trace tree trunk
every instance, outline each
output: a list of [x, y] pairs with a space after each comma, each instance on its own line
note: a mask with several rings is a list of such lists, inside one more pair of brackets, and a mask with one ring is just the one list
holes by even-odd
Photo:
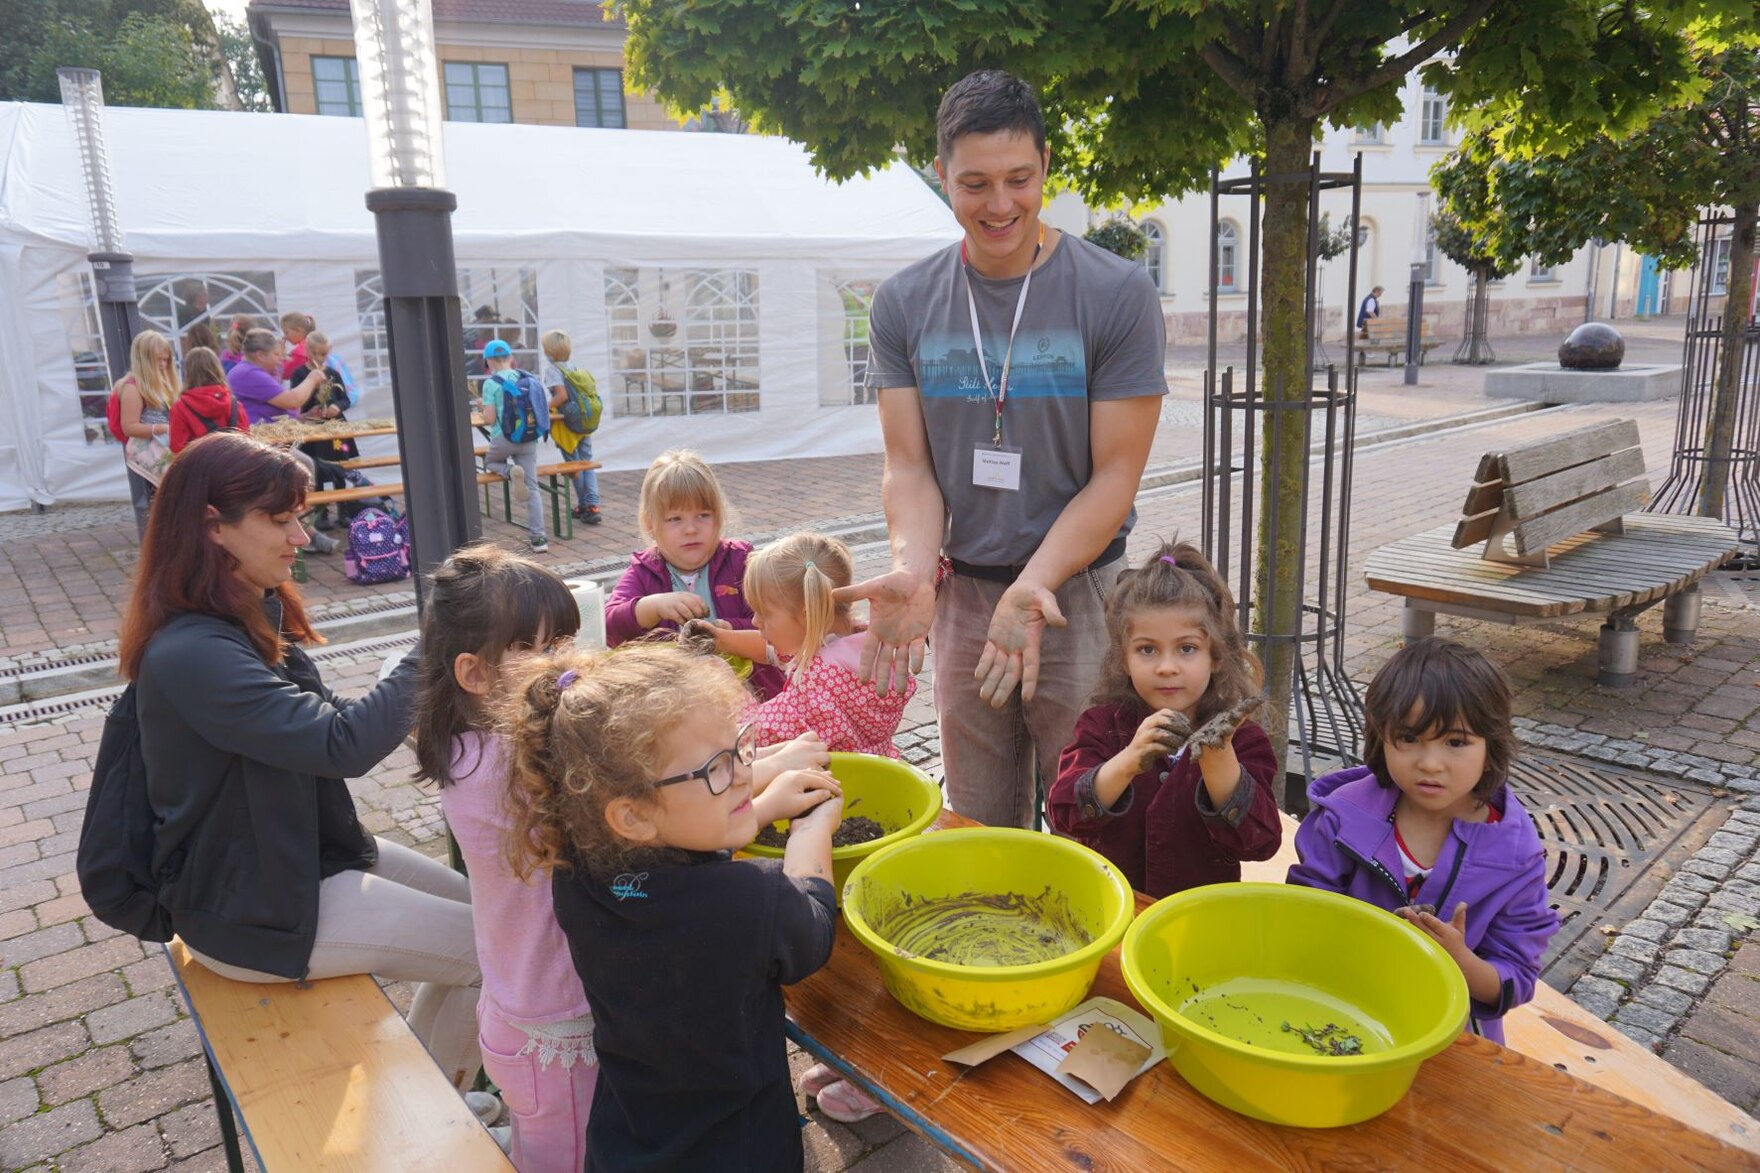
[[1748, 203], [1736, 207], [1731, 246], [1720, 360], [1712, 392], [1703, 448], [1706, 458], [1699, 490], [1698, 515], [1724, 519], [1739, 401], [1742, 390], [1738, 382], [1744, 356], [1744, 339], [1754, 292], [1754, 253], [1757, 221], [1760, 217], [1760, 204]]
[[[1308, 447], [1308, 416], [1300, 411], [1263, 412], [1259, 520], [1255, 559], [1254, 624], [1267, 638], [1263, 653], [1268, 704], [1262, 718], [1280, 768], [1273, 786], [1280, 808], [1288, 808], [1283, 769], [1287, 750], [1301, 614], [1301, 551], [1306, 519], [1302, 505], [1302, 487]], [[1291, 402], [1307, 399], [1312, 376], [1305, 358], [1305, 302], [1309, 196], [1307, 184], [1295, 178], [1310, 170], [1314, 124], [1310, 119], [1266, 121], [1266, 174], [1288, 179], [1267, 184], [1264, 209], [1262, 270], [1256, 288], [1262, 304], [1263, 393], [1267, 401]]]

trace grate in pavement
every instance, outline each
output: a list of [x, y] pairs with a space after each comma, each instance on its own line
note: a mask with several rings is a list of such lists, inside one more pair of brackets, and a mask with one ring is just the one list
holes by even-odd
[[1593, 931], [1604, 922], [1619, 925], [1641, 913], [1674, 869], [1654, 865], [1684, 858], [1714, 830], [1725, 809], [1705, 790], [1604, 764], [1528, 749], [1512, 769], [1512, 782], [1533, 817], [1547, 854], [1549, 891], [1562, 923], [1548, 950], [1543, 977], [1561, 989], [1602, 955], [1601, 934]]

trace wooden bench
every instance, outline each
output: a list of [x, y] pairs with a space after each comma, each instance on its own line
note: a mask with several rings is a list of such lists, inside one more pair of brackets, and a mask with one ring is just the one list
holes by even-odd
[[[1367, 560], [1364, 574], [1371, 589], [1405, 597], [1404, 634], [1409, 640], [1431, 635], [1436, 612], [1507, 624], [1533, 624], [1583, 615], [1606, 615], [1599, 637], [1599, 682], [1615, 688], [1630, 684], [1636, 672], [1638, 652], [1637, 614], [1664, 602], [1664, 634], [1669, 643], [1690, 643], [1699, 624], [1699, 580], [1738, 552], [1738, 534], [1713, 518], [1630, 512], [1646, 503], [1648, 488], [1635, 420], [1616, 420], [1483, 455], [1459, 522], [1376, 549]], [[1482, 542], [1483, 552], [1465, 548]]]
[[[552, 532], [562, 539], [573, 538], [573, 517], [570, 505], [570, 480], [575, 474], [600, 468], [600, 463], [592, 461], [566, 461], [537, 467], [540, 491], [548, 497], [552, 516]], [[477, 483], [484, 488], [484, 515], [493, 517], [490, 488], [498, 484], [502, 486], [504, 517], [511, 525], [513, 508], [510, 479], [506, 476], [482, 470], [477, 477]]]
[[371, 976], [363, 975], [285, 984], [242, 983], [221, 977], [194, 960], [180, 941], [173, 940], [164, 951], [203, 1046], [229, 1169], [244, 1170], [240, 1134], [264, 1172], [423, 1169], [506, 1173], [512, 1166]]
[[[1358, 333], [1354, 345], [1359, 367], [1365, 365], [1369, 352], [1384, 354], [1387, 366], [1395, 365], [1395, 359], [1404, 359], [1407, 343], [1407, 318], [1403, 315], [1385, 315], [1367, 320], [1365, 330]], [[1443, 341], [1430, 338], [1427, 323], [1421, 323], [1418, 362], [1423, 365], [1429, 351], [1441, 345]]]

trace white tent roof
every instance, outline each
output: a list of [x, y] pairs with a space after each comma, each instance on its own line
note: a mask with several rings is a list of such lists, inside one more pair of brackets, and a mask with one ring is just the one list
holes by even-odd
[[[902, 165], [837, 185], [818, 175], [802, 146], [782, 139], [743, 135], [446, 123], [444, 138], [448, 185], [459, 197], [453, 232], [461, 259], [477, 245], [557, 258], [623, 256], [638, 260], [707, 260], [736, 256], [862, 259], [921, 255], [924, 238], [951, 241], [959, 234], [950, 213], [918, 177]], [[138, 256], [252, 257], [294, 248], [301, 259], [357, 257], [374, 228], [362, 198], [369, 185], [365, 128], [358, 118], [111, 107], [107, 112], [107, 138], [119, 217], [130, 250]], [[85, 248], [89, 238], [83, 179], [64, 111], [53, 105], [0, 103], [0, 239], [52, 241]]]

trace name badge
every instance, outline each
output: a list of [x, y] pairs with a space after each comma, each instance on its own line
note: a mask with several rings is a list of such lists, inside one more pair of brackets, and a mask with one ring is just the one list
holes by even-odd
[[1008, 447], [997, 448], [980, 444], [974, 448], [973, 471], [973, 484], [978, 487], [1017, 491], [1020, 487], [1022, 456], [1021, 449]]

